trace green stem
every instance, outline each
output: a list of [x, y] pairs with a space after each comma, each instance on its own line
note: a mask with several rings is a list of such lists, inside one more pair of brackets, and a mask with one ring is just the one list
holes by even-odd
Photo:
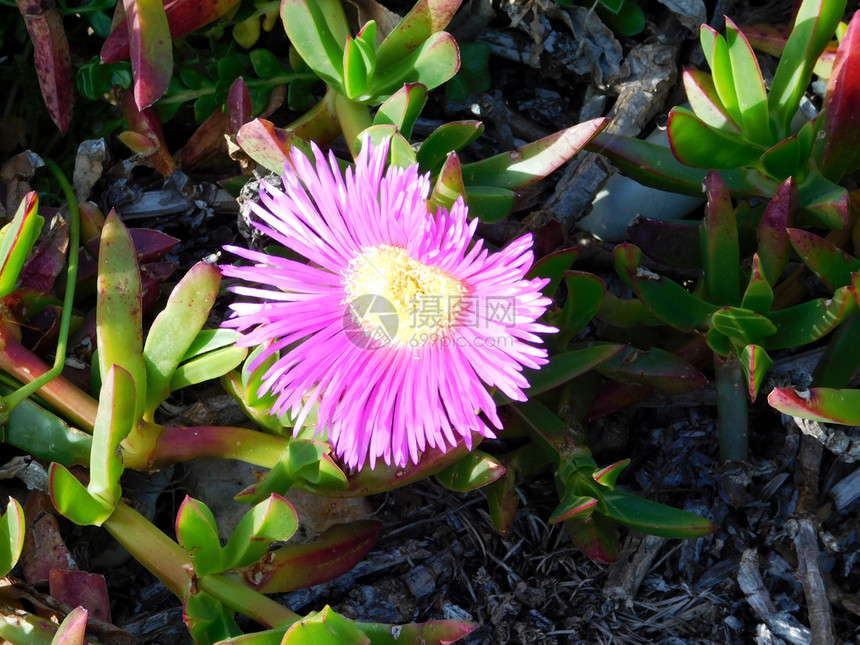
[[219, 600], [227, 607], [246, 616], [267, 627], [274, 628], [287, 626], [301, 619], [299, 615], [284, 606], [253, 590], [236, 580], [220, 574], [204, 576], [198, 580], [199, 588]]
[[364, 105], [357, 103], [338, 93], [335, 97], [335, 110], [346, 142], [353, 157], [357, 158], [359, 151], [358, 135], [373, 124], [368, 108]]
[[47, 620], [0, 602], [0, 641], [12, 643], [25, 643], [29, 645], [51, 645], [57, 630], [57, 625]]
[[181, 427], [167, 427], [163, 428], [145, 467], [151, 469], [160, 469], [172, 464], [202, 458], [212, 458], [235, 459], [254, 465], [271, 469], [277, 463], [279, 455], [288, 447], [289, 439], [241, 427], [213, 426]]
[[721, 457], [723, 461], [742, 461], [748, 458], [748, 408], [746, 388], [740, 362], [735, 354], [731, 353], [727, 358], [715, 354], [714, 363], [717, 397], [719, 437]]
[[54, 364], [50, 370], [29, 382], [5, 398], [4, 407], [6, 412], [12, 409], [19, 403], [61, 374], [65, 361], [68, 338], [78, 266], [78, 258], [80, 243], [80, 219], [77, 199], [70, 184], [55, 162], [45, 158], [45, 164], [54, 175], [64, 193], [69, 209], [69, 251], [66, 288], [64, 299]]

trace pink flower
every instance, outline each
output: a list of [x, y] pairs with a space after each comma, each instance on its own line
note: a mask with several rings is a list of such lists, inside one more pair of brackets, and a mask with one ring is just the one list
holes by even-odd
[[428, 212], [429, 178], [416, 168], [385, 167], [389, 142], [374, 146], [366, 141], [354, 167], [342, 174], [333, 155], [326, 156], [313, 144], [313, 162], [296, 149], [282, 179], [283, 190], [267, 184], [261, 189], [261, 205], [251, 205], [262, 222], [254, 226], [284, 246], [307, 259], [306, 263], [231, 246], [226, 249], [255, 264], [251, 266], [222, 265], [223, 275], [266, 286], [234, 286], [234, 293], [259, 300], [232, 304], [233, 314], [223, 325], [247, 332], [241, 343], [244, 347], [270, 343], [251, 369], [275, 352], [282, 354], [265, 374], [261, 392], [275, 395], [274, 415], [290, 412], [298, 429], [315, 406], [318, 433], [325, 433], [335, 452], [350, 467], [361, 468], [368, 459], [372, 468], [379, 459], [402, 466], [410, 459], [416, 463], [427, 446], [445, 450], [463, 441], [471, 449], [473, 432], [489, 438], [502, 426], [487, 386], [496, 387], [513, 400], [525, 400], [523, 367], [535, 369], [548, 362], [538, 334], [557, 331], [536, 321], [552, 301], [539, 292], [547, 280], [523, 278], [533, 263], [531, 235], [525, 235], [498, 252], [490, 253], [480, 240], [472, 242], [478, 220], [467, 221], [467, 208], [460, 198], [449, 211]]

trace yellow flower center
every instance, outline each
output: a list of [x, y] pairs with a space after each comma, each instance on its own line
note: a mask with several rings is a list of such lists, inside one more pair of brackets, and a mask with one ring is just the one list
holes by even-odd
[[388, 245], [382, 245], [365, 250], [350, 263], [345, 279], [346, 293], [345, 305], [349, 306], [351, 320], [364, 331], [367, 336], [383, 343], [395, 343], [416, 348], [441, 339], [453, 325], [457, 324], [463, 312], [467, 309], [464, 297], [467, 293], [466, 285], [438, 268], [426, 265], [411, 258], [405, 249]]

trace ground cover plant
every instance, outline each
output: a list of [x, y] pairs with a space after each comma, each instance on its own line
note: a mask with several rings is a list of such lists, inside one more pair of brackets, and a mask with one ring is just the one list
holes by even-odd
[[[0, 638], [12, 643], [155, 642], [236, 643], [729, 642], [847, 643], [858, 634], [856, 504], [854, 426], [860, 425], [860, 268], [856, 181], [860, 158], [860, 19], [843, 0], [803, 0], [779, 23], [710, 15], [708, 6], [606, 1], [595, 7], [537, 2], [497, 9], [432, 0], [401, 7], [333, 0], [32, 3], [3, 6], [1, 73], [7, 81], [2, 169], [6, 223], [0, 234], [0, 413], [8, 501], [0, 522]], [[667, 146], [637, 136], [654, 122], [665, 123]], [[624, 186], [634, 193], [607, 212], [599, 202]], [[542, 125], [510, 107], [529, 104]], [[675, 69], [684, 40], [691, 66]]]

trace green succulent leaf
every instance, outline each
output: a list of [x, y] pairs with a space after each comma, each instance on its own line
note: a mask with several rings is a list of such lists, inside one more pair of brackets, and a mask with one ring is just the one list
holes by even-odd
[[740, 301], [740, 256], [737, 224], [734, 210], [728, 188], [718, 173], [713, 170], [705, 179], [705, 187], [708, 199], [705, 209], [705, 213], [700, 229], [700, 241], [704, 272], [703, 277], [709, 302], [721, 305], [737, 305]]
[[284, 498], [274, 493], [269, 498], [256, 505], [243, 516], [223, 550], [223, 564], [226, 569], [231, 569], [249, 566], [260, 560], [267, 551], [271, 543], [276, 541], [285, 542], [294, 534], [298, 526], [298, 518], [292, 505]]
[[59, 626], [51, 641], [51, 645], [79, 645], [86, 642], [85, 637], [87, 623], [88, 611], [82, 606], [78, 606], [66, 615], [62, 622]]
[[469, 453], [459, 461], [445, 468], [436, 474], [436, 479], [444, 486], [450, 490], [457, 492], [466, 492], [478, 489], [495, 481], [504, 475], [506, 469], [499, 461], [490, 455], [481, 451], [476, 450]]
[[114, 365], [120, 366], [130, 375], [137, 393], [134, 418], [140, 419], [143, 413], [147, 391], [146, 371], [143, 354], [141, 283], [135, 250], [128, 231], [113, 209], [106, 219], [102, 232], [99, 254], [99, 269], [97, 281], [97, 341], [100, 381], [105, 382], [108, 370]]
[[289, 627], [282, 640], [281, 645], [351, 645], [371, 645], [371, 640], [351, 621], [335, 613], [330, 607], [326, 606], [322, 611], [311, 613], [305, 618]]
[[608, 378], [623, 383], [638, 383], [650, 386], [662, 391], [675, 394], [701, 389], [708, 382], [703, 374], [687, 361], [672, 353], [655, 347], [645, 350], [629, 347], [596, 367], [596, 370]]
[[457, 200], [465, 195], [465, 187], [463, 182], [461, 165], [458, 157], [456, 153], [452, 152], [447, 155], [445, 162], [438, 174], [431, 196], [431, 204], [435, 207], [442, 206], [449, 209]]
[[690, 538], [708, 535], [715, 530], [716, 526], [701, 516], [616, 490], [606, 492], [599, 501], [597, 511], [609, 518], [631, 528], [653, 535], [672, 538]]
[[731, 75], [746, 138], [762, 145], [771, 145], [773, 138], [771, 134], [766, 89], [754, 51], [744, 35], [730, 18], [726, 18], [727, 28], [727, 47], [732, 71]]
[[761, 261], [758, 254], [754, 254], [752, 268], [749, 282], [742, 298], [741, 307], [744, 309], [751, 310], [761, 315], [767, 315], [775, 298], [770, 283], [762, 271]]
[[613, 491], [618, 478], [630, 463], [630, 459], [625, 459], [595, 471], [592, 474], [593, 479], [599, 484]]
[[468, 186], [465, 196], [465, 202], [469, 209], [469, 213], [472, 217], [476, 217], [485, 223], [492, 223], [502, 220], [513, 208], [517, 194], [511, 190], [494, 186]]
[[848, 254], [826, 239], [802, 229], [791, 228], [787, 230], [791, 244], [802, 260], [828, 288], [834, 290], [851, 284], [852, 273], [860, 271], [860, 260]]
[[463, 165], [463, 176], [466, 186], [492, 186], [514, 190], [527, 186], [541, 179], [563, 164], [587, 144], [595, 135], [606, 127], [608, 121], [602, 117], [581, 123], [524, 146], [516, 150], [500, 154], [481, 161]]
[[121, 495], [119, 479], [124, 469], [119, 448], [121, 442], [131, 431], [138, 421], [136, 415], [136, 395], [135, 384], [128, 372], [120, 366], [114, 365], [107, 372], [100, 391], [100, 402], [94, 426], [93, 439], [90, 461], [90, 481], [87, 487], [91, 495], [99, 499], [112, 508], [119, 502]]
[[788, 387], [774, 389], [768, 397], [768, 403], [782, 413], [797, 417], [828, 423], [835, 423], [852, 426], [860, 426], [860, 389], [847, 389], [815, 388], [805, 391], [799, 391]]
[[755, 401], [760, 387], [766, 374], [773, 362], [764, 349], [764, 348], [758, 345], [747, 345], [742, 351], [739, 358], [746, 382], [748, 387], [748, 391], [751, 401]]
[[822, 298], [811, 300], [792, 307], [771, 312], [768, 319], [777, 326], [777, 332], [768, 338], [765, 345], [768, 350], [797, 347], [814, 342], [836, 328], [840, 323], [857, 310], [858, 306], [853, 294], [849, 288], [843, 287], [836, 290], [833, 297], [828, 299]]
[[55, 462], [49, 467], [49, 490], [52, 502], [59, 512], [76, 524], [83, 526], [92, 525], [100, 526], [113, 513], [114, 507], [100, 499], [92, 496], [83, 484], [62, 465]]
[[605, 286], [602, 279], [592, 274], [574, 271], [566, 271], [564, 277], [567, 288], [567, 299], [560, 315], [556, 322], [559, 328], [558, 340], [559, 346], [564, 347], [575, 336], [588, 325], [601, 309], [605, 292]]
[[178, 541], [191, 557], [197, 575], [201, 576], [220, 572], [226, 569], [219, 537], [216, 521], [210, 509], [203, 503], [190, 497], [186, 496], [179, 509], [175, 523], [175, 528]]
[[25, 518], [22, 508], [15, 498], [10, 497], [7, 505], [5, 514], [0, 519], [0, 576], [5, 577], [16, 564], [22, 552], [25, 528]]
[[542, 293], [548, 297], [553, 297], [558, 287], [575, 260], [579, 252], [579, 246], [556, 251], [544, 256], [533, 265], [526, 275], [526, 279], [543, 278], [548, 278], [549, 282], [542, 288]]
[[[349, 36], [348, 24], [340, 0], [285, 0], [281, 5], [281, 17], [290, 42], [308, 66], [327, 83], [339, 89], [343, 89], [343, 71], [344, 46]], [[282, 168], [276, 172], [284, 172]]]
[[170, 395], [169, 385], [172, 377], [205, 323], [220, 288], [220, 272], [215, 266], [200, 262], [192, 267], [174, 288], [163, 311], [157, 316], [149, 331], [143, 351], [147, 377], [147, 398], [144, 412], [147, 419], [152, 420], [155, 409]]
[[[531, 398], [543, 392], [548, 391], [596, 368], [615, 357], [628, 348], [625, 344], [602, 343], [550, 356], [548, 364], [543, 366], [539, 371], [529, 375], [530, 387], [527, 391], [527, 396]], [[494, 396], [499, 403], [508, 401], [500, 392]]]
[[13, 219], [0, 230], [0, 297], [4, 297], [15, 289], [21, 271], [42, 229], [45, 219], [38, 214], [39, 201], [36, 192], [28, 192], [20, 203]]
[[582, 495], [578, 495], [568, 491], [563, 497], [560, 503], [553, 512], [548, 521], [552, 524], [574, 518], [580, 520], [584, 520], [589, 518], [596, 508], [598, 504], [598, 500], [593, 497]]
[[700, 29], [700, 40], [705, 57], [712, 72], [713, 83], [722, 104], [735, 123], [743, 124], [743, 117], [736, 92], [730, 52], [725, 39], [717, 33], [714, 29], [707, 25], [702, 25]]
[[757, 344], [763, 344], [765, 338], [777, 333], [777, 327], [767, 318], [753, 311], [732, 307], [724, 307], [715, 313], [711, 322], [713, 329], [728, 337], [741, 347], [752, 343]]
[[775, 120], [778, 138], [783, 138], [789, 134], [791, 121], [797, 111], [802, 96], [809, 85], [813, 69], [817, 60], [827, 45], [844, 13], [846, 5], [846, 0], [803, 0], [797, 12], [793, 28], [784, 49], [775, 73], [768, 98], [770, 111]]
[[755, 163], [764, 151], [762, 147], [711, 126], [700, 119], [691, 111], [682, 107], [674, 107], [669, 114], [668, 134], [672, 152], [678, 160], [687, 165], [700, 168], [719, 169], [739, 168]]
[[416, 155], [417, 161], [422, 171], [435, 174], [443, 167], [450, 152], [458, 152], [477, 139], [484, 131], [484, 125], [479, 121], [466, 120], [447, 123], [434, 130], [421, 145]]
[[415, 122], [426, 102], [427, 94], [427, 87], [419, 83], [407, 83], [393, 94], [381, 104], [374, 117], [373, 125], [394, 125], [406, 140], [410, 140]]
[[[787, 263], [791, 250], [787, 232], [798, 206], [797, 186], [792, 177], [780, 184], [773, 198], [766, 207], [757, 229], [758, 251], [757, 256], [761, 263], [761, 270], [771, 286], [775, 285], [782, 273]], [[758, 310], [752, 305], [751, 309]]]
[[233, 613], [225, 608], [221, 601], [204, 592], [199, 592], [186, 595], [184, 606], [183, 619], [195, 643], [213, 643], [242, 634], [241, 630], [233, 617]]
[[741, 136], [741, 128], [733, 121], [720, 100], [710, 74], [686, 67], [683, 72], [683, 81], [687, 98], [696, 116], [711, 127], [731, 133], [737, 136]]
[[612, 564], [618, 561], [621, 549], [615, 525], [606, 517], [598, 513], [592, 513], [590, 517], [585, 519], [579, 518], [574, 518], [564, 522], [565, 528], [577, 548], [585, 555], [597, 563]]
[[377, 57], [380, 68], [386, 68], [394, 65], [405, 58], [418, 49], [429, 39], [448, 25], [460, 4], [460, 0], [420, 0], [415, 5], [398, 24], [386, 37], [377, 50]]
[[455, 39], [447, 32], [437, 32], [431, 36], [416, 49], [399, 61], [385, 65], [378, 59], [382, 56], [384, 43], [377, 51], [377, 72], [368, 91], [368, 101], [374, 103], [382, 102], [401, 87], [404, 83], [419, 82], [426, 86], [428, 90], [440, 86], [456, 74], [460, 64], [459, 51]]
[[784, 180], [793, 177], [800, 182], [804, 181], [808, 173], [809, 158], [811, 153], [814, 139], [814, 131], [813, 122], [810, 121], [803, 125], [797, 133], [771, 147], [762, 154], [760, 161], [765, 170], [772, 176], [780, 180]]

